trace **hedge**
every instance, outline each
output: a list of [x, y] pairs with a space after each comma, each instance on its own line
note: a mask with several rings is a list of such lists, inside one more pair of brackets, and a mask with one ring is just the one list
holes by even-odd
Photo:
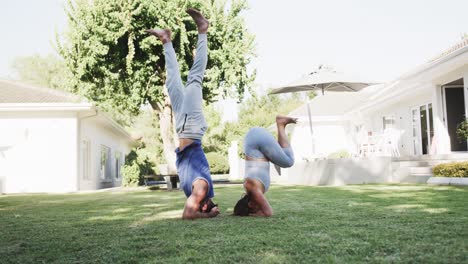
[[206, 157], [209, 163], [210, 167], [210, 172], [213, 174], [224, 174], [229, 172], [229, 164], [227, 158], [224, 156], [215, 152], [208, 152], [210, 153], [206, 153]]
[[449, 163], [445, 163], [437, 165], [433, 168], [433, 173], [435, 177], [468, 177], [468, 162], [453, 162]]

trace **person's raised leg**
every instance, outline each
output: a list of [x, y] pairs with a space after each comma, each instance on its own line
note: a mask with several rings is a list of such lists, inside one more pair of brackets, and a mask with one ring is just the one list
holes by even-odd
[[207, 33], [209, 26], [209, 22], [198, 10], [192, 9], [187, 9], [186, 12], [192, 17], [194, 21], [197, 26], [198, 32], [198, 37], [197, 46], [194, 59], [194, 62], [189, 72], [187, 83], [189, 84], [193, 82], [197, 82], [201, 84], [203, 79], [207, 63], [208, 58], [207, 51]]
[[163, 44], [166, 66], [166, 80], [165, 84], [170, 98], [173, 109], [176, 114], [176, 120], [182, 113], [182, 109], [184, 98], [183, 84], [181, 79], [179, 67], [176, 56], [175, 51], [172, 45], [171, 36], [171, 31], [167, 29], [150, 29], [145, 31], [161, 40]]
[[190, 119], [192, 121], [187, 126], [187, 130], [189, 131], [193, 128], [195, 133], [204, 133], [200, 131], [206, 130], [206, 122], [204, 118], [202, 105], [203, 101], [203, 94], [202, 83], [207, 63], [208, 56], [207, 53], [207, 37], [206, 33], [209, 26], [209, 22], [198, 10], [192, 9], [188, 9], [186, 12], [192, 17], [198, 28], [198, 38], [196, 54], [194, 60], [194, 62], [189, 72], [186, 87], [184, 91], [184, 95], [186, 99], [184, 102], [183, 111], [192, 115]]
[[271, 134], [264, 132], [264, 134], [258, 142], [259, 146], [259, 149], [266, 158], [273, 163], [283, 168], [291, 167], [294, 163], [294, 155], [288, 139], [286, 133], [285, 129], [288, 124], [293, 124], [297, 122], [297, 119], [285, 116], [277, 116], [276, 118], [278, 137], [276, 142]]
[[277, 117], [276, 115], [276, 122], [277, 126], [278, 140], [279, 145], [283, 148], [289, 148], [290, 144], [286, 134], [285, 127], [289, 124], [294, 124], [297, 122], [297, 118], [293, 118], [291, 117], [278, 115]]

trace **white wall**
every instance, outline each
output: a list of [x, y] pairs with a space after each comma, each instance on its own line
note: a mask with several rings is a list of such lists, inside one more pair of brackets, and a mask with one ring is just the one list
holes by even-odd
[[77, 190], [77, 146], [76, 142], [77, 134], [77, 120], [74, 114], [60, 113], [36, 112], [0, 112], [0, 192], [10, 193], [27, 192], [68, 192]]
[[[80, 190], [91, 190], [110, 187], [119, 186], [121, 185], [122, 175], [118, 178], [116, 176], [115, 155], [117, 151], [122, 153], [123, 158], [130, 152], [131, 146], [128, 138], [115, 132], [115, 128], [103, 125], [102, 119], [96, 116], [82, 119], [80, 123], [80, 145], [82, 145], [84, 139], [90, 141], [90, 175], [86, 178], [84, 174], [82, 155], [80, 155], [80, 175], [79, 179], [80, 185]], [[100, 164], [101, 146], [103, 145], [110, 148], [110, 155], [108, 160], [111, 162], [111, 179], [102, 179], [100, 176]], [[124, 159], [121, 160], [122, 166], [124, 163]]]
[[282, 174], [289, 184], [304, 185], [333, 185], [337, 186], [349, 184], [384, 183], [392, 182], [391, 157], [377, 157], [368, 159], [329, 159], [306, 162], [307, 161], [298, 161], [290, 168], [286, 169], [282, 169]]
[[351, 129], [347, 122], [339, 120], [326, 120], [326, 118], [321, 118], [321, 120], [313, 120], [312, 124], [314, 144], [314, 153], [312, 153], [312, 138], [309, 125], [309, 122], [302, 122], [298, 125], [292, 126], [290, 142], [295, 155], [296, 160], [309, 160], [314, 157], [325, 157], [332, 153], [345, 150], [350, 153], [354, 152], [355, 148], [352, 142], [352, 138]]
[[423, 104], [432, 103], [432, 94], [430, 91], [431, 86], [427, 86], [427, 89], [422, 89], [419, 93], [406, 97], [391, 104], [383, 105], [379, 107], [375, 107], [363, 113], [367, 118], [365, 123], [365, 127], [368, 131], [372, 131], [374, 134], [383, 133], [383, 116], [395, 116], [395, 127], [401, 134], [398, 146], [401, 156], [413, 155], [412, 128], [412, 119], [411, 112], [412, 108], [417, 107]]

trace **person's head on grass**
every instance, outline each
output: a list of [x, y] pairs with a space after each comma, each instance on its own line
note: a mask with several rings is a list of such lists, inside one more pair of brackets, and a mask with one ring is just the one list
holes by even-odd
[[244, 181], [244, 187], [246, 192], [236, 204], [234, 208], [234, 216], [260, 216], [269, 217], [273, 215], [273, 211], [266, 198], [264, 194], [265, 190], [263, 183], [255, 179], [247, 178]]
[[247, 216], [255, 214], [260, 210], [259, 205], [253, 200], [251, 195], [248, 194], [244, 194], [242, 198], [237, 202], [234, 208], [234, 215], [237, 216]]
[[217, 207], [217, 204], [214, 203], [211, 199], [212, 198], [205, 197], [200, 203], [199, 207], [199, 211], [205, 213], [209, 212], [213, 209], [211, 208]]
[[245, 194], [236, 204], [234, 208], [234, 215], [239, 216], [247, 216], [251, 213], [251, 209], [249, 207], [250, 198], [248, 194]]

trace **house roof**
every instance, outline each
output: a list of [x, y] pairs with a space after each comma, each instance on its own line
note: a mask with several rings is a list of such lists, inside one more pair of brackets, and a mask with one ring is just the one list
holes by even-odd
[[394, 81], [400, 80], [404, 80], [408, 79], [439, 65], [456, 57], [468, 52], [468, 38], [464, 38], [464, 39], [458, 42], [446, 50], [442, 52], [430, 60], [413, 69], [413, 70], [403, 74], [403, 75], [399, 77]]
[[[327, 92], [322, 96], [318, 96], [314, 98], [310, 101], [310, 110], [312, 116], [338, 116], [343, 115], [347, 113], [356, 107], [364, 103], [368, 98], [382, 87], [382, 85], [372, 85], [358, 92]], [[305, 104], [292, 112], [291, 111], [290, 115], [295, 116], [308, 116], [307, 104]]]
[[96, 116], [97, 120], [106, 126], [117, 131], [132, 141], [134, 140], [127, 131], [104, 113], [100, 111], [90, 102], [84, 98], [64, 91], [47, 88], [38, 87], [14, 81], [6, 80], [0, 80], [0, 111], [72, 111], [92, 114], [87, 116], [90, 117]]
[[465, 47], [468, 47], [468, 37], [466, 37], [460, 41], [449, 48], [431, 59], [429, 62], [432, 62], [442, 58], [459, 50]]
[[47, 88], [38, 87], [14, 81], [6, 80], [0, 80], [0, 103], [59, 103], [84, 103], [89, 102], [83, 98], [70, 93], [58, 90]]

